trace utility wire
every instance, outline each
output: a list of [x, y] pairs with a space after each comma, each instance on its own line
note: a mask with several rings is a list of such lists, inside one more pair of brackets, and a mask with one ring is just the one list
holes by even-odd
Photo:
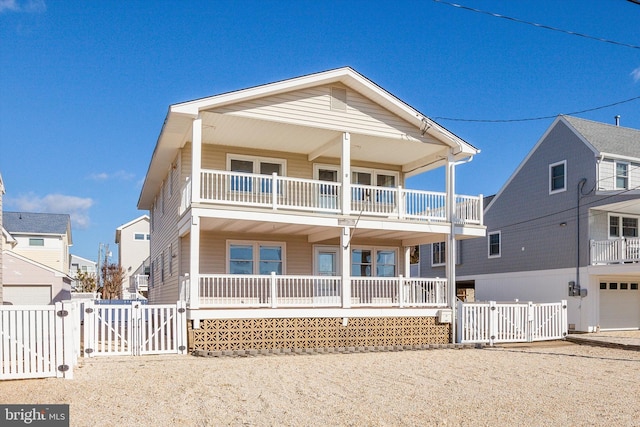
[[440, 0], [432, 0], [435, 2], [470, 11], [508, 20], [519, 23], [525, 24], [536, 27], [550, 30], [576, 36], [607, 43], [635, 49], [640, 49], [640, 46], [592, 36], [585, 34], [567, 30], [560, 29], [555, 27], [523, 20], [491, 12], [473, 8], [458, 4]]
[[[440, 120], [464, 122], [498, 123], [520, 122], [544, 120], [557, 117], [558, 114], [552, 115], [529, 118], [511, 119], [474, 119], [456, 118], [436, 116], [430, 118], [434, 120]], [[597, 107], [566, 113], [561, 113], [558, 115], [576, 115], [584, 113], [603, 109], [622, 104], [634, 101], [640, 99], [640, 95], [632, 98]], [[433, 0], [438, 1], [440, 0]]]

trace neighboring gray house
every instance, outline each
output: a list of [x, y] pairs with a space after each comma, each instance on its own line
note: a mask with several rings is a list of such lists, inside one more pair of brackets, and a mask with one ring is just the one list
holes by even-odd
[[[487, 227], [487, 238], [458, 242], [459, 249], [456, 264], [458, 295], [464, 294], [465, 289], [475, 289], [475, 300], [520, 301], [548, 302], [567, 299], [570, 329], [589, 332], [605, 329], [640, 329], [640, 237], [638, 232], [640, 217], [640, 131], [568, 116], [559, 115], [495, 197], [485, 199], [484, 222]], [[425, 277], [444, 275], [444, 243], [421, 246], [420, 276]]]
[[70, 257], [70, 262], [69, 275], [74, 279], [73, 284], [73, 289], [79, 292], [82, 286], [79, 282], [77, 278], [78, 272], [82, 272], [97, 277], [97, 263], [91, 260], [81, 257], [77, 255], [71, 254]]

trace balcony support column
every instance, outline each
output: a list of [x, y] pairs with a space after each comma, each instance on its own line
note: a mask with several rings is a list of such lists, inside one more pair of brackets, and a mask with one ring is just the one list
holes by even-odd
[[200, 218], [196, 216], [191, 218], [190, 235], [190, 277], [189, 286], [190, 286], [189, 293], [189, 308], [198, 310], [200, 297], [199, 289], [200, 289], [199, 283], [200, 275], [199, 273], [200, 269], [199, 263], [200, 245]]
[[200, 202], [200, 198], [201, 193], [200, 189], [201, 185], [201, 179], [200, 175], [201, 171], [202, 143], [202, 119], [198, 118], [193, 120], [192, 129], [192, 156], [191, 179], [191, 188], [192, 192], [191, 199], [194, 204]]
[[340, 240], [341, 242], [341, 263], [342, 301], [342, 308], [351, 308], [351, 284], [350, 280], [351, 264], [351, 248], [350, 250], [351, 230], [349, 227], [343, 227]]
[[446, 273], [449, 289], [449, 305], [452, 311], [451, 343], [456, 343], [456, 299], [457, 295], [456, 290], [456, 272], [455, 268], [456, 254], [455, 223], [456, 219], [455, 216], [456, 212], [455, 201], [455, 162], [453, 153], [450, 151], [446, 166], [446, 196], [447, 220], [450, 224], [450, 232], [447, 237], [446, 244], [446, 254], [445, 265]]
[[351, 215], [351, 174], [350, 169], [351, 159], [350, 150], [351, 146], [350, 141], [350, 133], [344, 132], [342, 140], [341, 163], [342, 204], [342, 213], [345, 215]]

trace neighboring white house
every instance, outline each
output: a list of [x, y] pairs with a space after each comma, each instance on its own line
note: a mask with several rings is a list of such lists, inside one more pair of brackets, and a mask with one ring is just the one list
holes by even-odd
[[70, 257], [70, 264], [69, 273], [73, 280], [73, 289], [77, 290], [81, 288], [81, 284], [79, 284], [77, 278], [78, 272], [85, 273], [97, 277], [97, 263], [91, 260], [81, 257], [77, 255], [71, 254]]
[[150, 248], [150, 219], [148, 215], [143, 215], [133, 220], [116, 228], [115, 242], [118, 246], [118, 261], [125, 273], [125, 278], [123, 284], [123, 299], [134, 299], [146, 295], [147, 290]]
[[69, 270], [69, 248], [72, 244], [71, 225], [70, 216], [66, 214], [20, 212], [14, 212], [4, 211], [3, 216], [3, 226], [17, 242], [13, 251], [37, 262], [67, 274]]
[[[151, 263], [150, 302], [171, 303], [184, 296], [192, 324], [190, 347], [195, 349], [306, 348], [360, 345], [405, 345], [449, 342], [453, 337], [451, 322], [456, 264], [447, 263], [447, 274], [428, 278], [410, 278], [410, 250], [417, 244], [485, 236], [480, 196], [464, 196], [455, 193], [455, 166], [479, 153], [477, 149], [354, 70], [347, 67], [171, 105], [153, 153], [137, 207], [151, 212]], [[407, 178], [437, 169], [445, 172], [429, 191], [406, 188]], [[446, 259], [456, 259], [452, 251]]]
[[[553, 302], [568, 299], [568, 322], [576, 331], [590, 332], [605, 329], [640, 329], [640, 130], [559, 115], [496, 195], [485, 200], [484, 220], [487, 227], [487, 238], [461, 242], [456, 271], [459, 289], [475, 289], [475, 296], [478, 300]], [[443, 274], [445, 270], [438, 261], [437, 244], [421, 246], [420, 274], [427, 277]]]

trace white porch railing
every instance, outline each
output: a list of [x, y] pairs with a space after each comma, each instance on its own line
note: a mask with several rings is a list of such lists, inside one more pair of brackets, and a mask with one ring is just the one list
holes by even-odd
[[[343, 211], [341, 192], [342, 183], [279, 176], [212, 170], [203, 170], [200, 175], [200, 198], [202, 202], [268, 208], [280, 210], [311, 211], [321, 213], [339, 213]], [[400, 187], [387, 187], [353, 184], [351, 188], [351, 212], [360, 212], [364, 215], [416, 220], [446, 221], [447, 217], [445, 208], [446, 194], [442, 192], [434, 192], [404, 189]], [[458, 196], [456, 198], [456, 222], [462, 224], [482, 224], [482, 196]], [[188, 179], [182, 190], [180, 215], [191, 205], [191, 181]]]
[[531, 302], [523, 303], [496, 303], [495, 301], [475, 303], [468, 303], [458, 302], [458, 329], [457, 338], [459, 343], [487, 343], [491, 345], [502, 342], [527, 342], [563, 339], [568, 334], [567, 311], [567, 300], [556, 303], [547, 303], [535, 304]]
[[590, 256], [592, 265], [599, 264], [612, 264], [634, 262], [640, 262], [640, 238], [623, 238], [625, 237], [613, 240], [605, 240], [601, 241], [591, 240], [591, 247]]
[[[273, 275], [201, 275], [199, 282], [199, 307], [237, 308], [242, 307], [342, 307], [342, 279], [336, 276], [300, 276], [271, 274]], [[406, 278], [400, 277], [379, 278], [368, 277], [351, 277], [351, 306], [402, 307], [447, 307], [447, 279]], [[183, 284], [182, 289], [186, 290], [189, 285]]]

